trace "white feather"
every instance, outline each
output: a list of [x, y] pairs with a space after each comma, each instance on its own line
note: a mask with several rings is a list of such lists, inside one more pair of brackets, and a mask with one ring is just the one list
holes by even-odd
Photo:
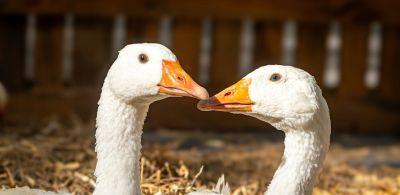
[[217, 184], [216, 185], [212, 190], [202, 189], [201, 190], [189, 193], [189, 195], [230, 195], [230, 188], [228, 182], [225, 181], [225, 178], [223, 174], [218, 180]]

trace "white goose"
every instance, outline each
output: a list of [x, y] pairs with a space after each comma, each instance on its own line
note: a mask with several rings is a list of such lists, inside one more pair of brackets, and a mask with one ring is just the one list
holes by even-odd
[[273, 65], [261, 67], [244, 77], [243, 79], [212, 97], [206, 100], [201, 100], [198, 104], [198, 108], [205, 111], [222, 111], [248, 115], [254, 117], [270, 124], [285, 133], [285, 139], [284, 143], [285, 147], [282, 161], [264, 195], [311, 195], [315, 181], [321, 168], [330, 144], [331, 125], [328, 106], [313, 76], [300, 69], [289, 66]]
[[[141, 153], [141, 143], [142, 127], [148, 110], [151, 103], [172, 96], [187, 96], [202, 99], [208, 98], [208, 94], [206, 90], [194, 82], [190, 76], [182, 69], [175, 55], [167, 48], [159, 44], [143, 43], [145, 44], [133, 44], [127, 46], [121, 50], [117, 58], [111, 67], [105, 79], [102, 89], [97, 115], [96, 145], [97, 161], [95, 176], [97, 177], [94, 195], [137, 195], [141, 194], [140, 185], [140, 171], [139, 160]], [[8, 190], [10, 195], [21, 194], [46, 195], [50, 192], [28, 189], [17, 189]], [[7, 191], [0, 191], [0, 192], [7, 193]]]
[[140, 156], [142, 127], [148, 110], [151, 103], [172, 96], [188, 96], [203, 99], [209, 98], [206, 90], [194, 82], [191, 78], [181, 67], [176, 57], [170, 50], [163, 46], [158, 44], [134, 44], [127, 46], [121, 50], [118, 57], [110, 69], [104, 82], [102, 89], [97, 116], [96, 145], [96, 149], [98, 162], [96, 166], [95, 175], [97, 177], [94, 195], [108, 195], [113, 194], [124, 195], [141, 194], [140, 185], [140, 171], [139, 160]]

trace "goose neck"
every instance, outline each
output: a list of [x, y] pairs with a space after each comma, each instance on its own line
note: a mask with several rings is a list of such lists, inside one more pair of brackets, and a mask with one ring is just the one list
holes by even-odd
[[141, 150], [141, 141], [142, 129], [149, 105], [147, 104], [130, 104], [122, 102], [113, 96], [111, 92], [103, 88], [102, 94], [99, 103], [98, 113], [96, 121], [97, 126], [96, 133], [96, 145], [97, 161], [95, 175], [97, 177], [94, 195], [119, 194], [121, 195], [140, 194], [140, 165], [139, 165]]
[[275, 173], [266, 193], [266, 195], [280, 194], [281, 195], [311, 195], [313, 190], [314, 183], [321, 168], [329, 147], [329, 134], [320, 130], [293, 130], [291, 131], [286, 131], [284, 144], [285, 148], [281, 163]]

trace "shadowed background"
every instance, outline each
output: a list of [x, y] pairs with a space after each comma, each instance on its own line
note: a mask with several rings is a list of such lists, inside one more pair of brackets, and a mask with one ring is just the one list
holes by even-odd
[[[209, 90], [210, 94], [216, 93], [259, 66], [267, 64], [289, 64], [306, 70], [316, 77], [330, 105], [334, 131], [365, 132], [396, 132], [400, 125], [399, 112], [400, 80], [397, 75], [400, 71], [400, 22], [398, 10], [400, 4], [396, 1], [363, 1], [343, 0], [321, 1], [261, 1], [257, 0], [241, 1], [203, 1], [199, 2], [178, 0], [154, 1], [95, 1], [87, 0], [81, 1], [17, 0], [0, 2], [0, 52], [0, 78], [11, 94], [8, 117], [36, 118], [56, 113], [61, 115], [75, 113], [86, 119], [94, 117], [103, 79], [119, 50], [128, 43], [145, 42], [159, 42], [165, 44], [176, 53], [185, 70]], [[196, 101], [188, 98], [171, 99], [153, 104], [146, 123], [146, 128], [204, 128], [233, 129], [264, 128], [264, 124], [248, 117], [215, 112], [202, 113], [195, 108]]]

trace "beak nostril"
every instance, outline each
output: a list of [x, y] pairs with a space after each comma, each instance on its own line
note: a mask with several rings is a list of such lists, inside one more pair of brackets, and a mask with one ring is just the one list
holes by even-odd
[[233, 93], [230, 91], [228, 92], [227, 92], [223, 95], [225, 96], [229, 96]]
[[186, 84], [186, 82], [185, 78], [181, 76], [177, 76], [178, 81], [183, 82], [181, 83]]

